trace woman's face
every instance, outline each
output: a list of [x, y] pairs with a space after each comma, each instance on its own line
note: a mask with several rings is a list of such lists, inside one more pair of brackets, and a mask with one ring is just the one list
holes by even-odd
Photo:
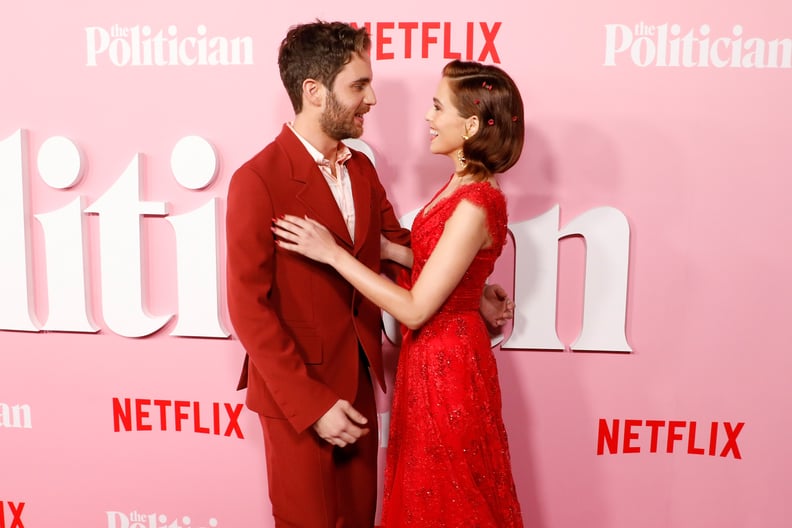
[[430, 148], [431, 153], [448, 155], [455, 159], [457, 151], [461, 149], [464, 141], [463, 135], [468, 135], [465, 126], [467, 121], [460, 116], [458, 110], [452, 103], [452, 94], [447, 77], [443, 77], [438, 86], [433, 100], [433, 104], [425, 116], [430, 128], [431, 141]]

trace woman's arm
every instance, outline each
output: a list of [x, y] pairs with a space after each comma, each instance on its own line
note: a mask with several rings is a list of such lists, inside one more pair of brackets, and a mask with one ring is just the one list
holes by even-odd
[[369, 269], [336, 244], [330, 233], [320, 224], [311, 219], [288, 216], [276, 220], [273, 230], [278, 238], [277, 242], [280, 246], [332, 266], [361, 293], [411, 329], [419, 328], [436, 312], [459, 282], [480, 249], [491, 242], [486, 225], [486, 213], [484, 209], [466, 200], [462, 200], [446, 223], [442, 235], [411, 290], [404, 289]]
[[[486, 284], [483, 290], [480, 301], [480, 313], [484, 319], [491, 336], [498, 336], [502, 334], [502, 326], [514, 317], [514, 304], [503, 287], [497, 284], [492, 285]], [[395, 262], [407, 268], [412, 268], [413, 262], [413, 254], [411, 248], [393, 242], [381, 235], [381, 259]]]

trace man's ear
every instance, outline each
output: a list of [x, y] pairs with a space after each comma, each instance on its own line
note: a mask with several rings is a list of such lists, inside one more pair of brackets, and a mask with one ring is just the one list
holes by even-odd
[[304, 79], [302, 86], [302, 94], [304, 102], [313, 106], [319, 107], [324, 103], [325, 95], [325, 89], [323, 84], [313, 79]]

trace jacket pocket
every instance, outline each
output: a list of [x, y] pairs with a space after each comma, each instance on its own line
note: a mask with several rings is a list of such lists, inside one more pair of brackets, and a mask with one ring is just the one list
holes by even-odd
[[321, 338], [312, 327], [289, 325], [288, 329], [295, 343], [298, 352], [301, 356], [306, 364], [323, 364], [323, 344]]

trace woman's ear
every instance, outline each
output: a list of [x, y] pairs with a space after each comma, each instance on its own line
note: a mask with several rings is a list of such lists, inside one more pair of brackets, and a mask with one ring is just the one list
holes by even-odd
[[478, 116], [473, 115], [466, 119], [465, 128], [467, 133], [466, 135], [470, 137], [474, 136], [477, 132], [479, 128], [479, 121]]

